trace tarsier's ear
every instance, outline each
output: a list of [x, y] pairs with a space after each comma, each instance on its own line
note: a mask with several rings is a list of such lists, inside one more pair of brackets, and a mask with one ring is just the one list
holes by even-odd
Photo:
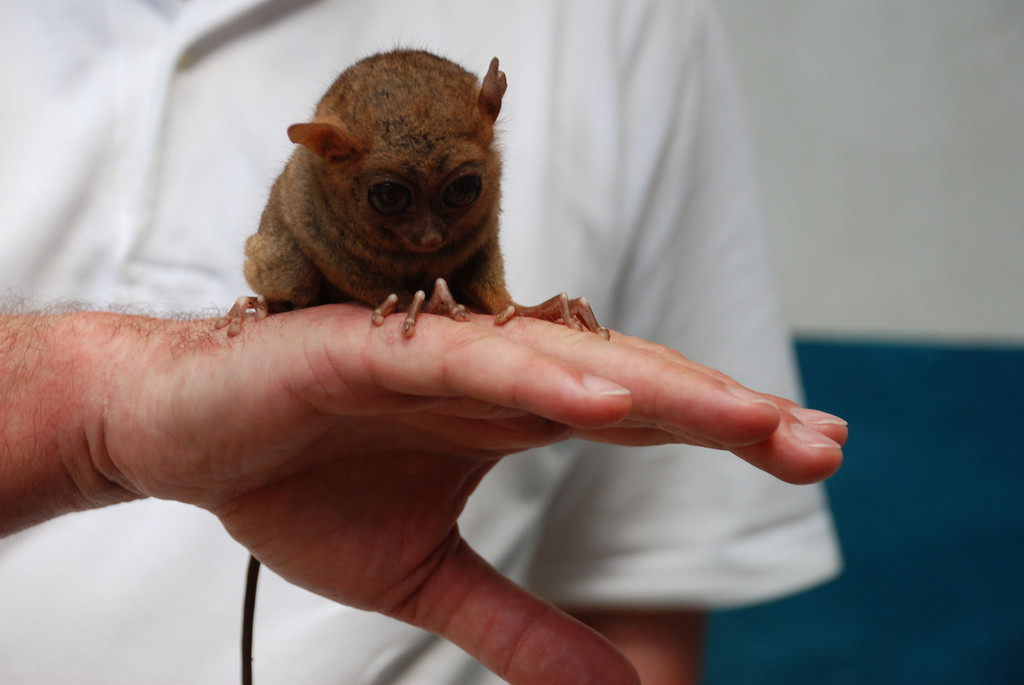
[[483, 80], [478, 100], [479, 105], [483, 112], [489, 116], [492, 121], [496, 119], [501, 109], [502, 99], [507, 87], [506, 75], [498, 69], [498, 58], [494, 57], [490, 63], [488, 71]]
[[342, 127], [335, 124], [323, 122], [298, 123], [289, 127], [288, 132], [289, 137], [292, 142], [303, 145], [316, 154], [330, 162], [342, 161], [362, 156], [364, 151]]

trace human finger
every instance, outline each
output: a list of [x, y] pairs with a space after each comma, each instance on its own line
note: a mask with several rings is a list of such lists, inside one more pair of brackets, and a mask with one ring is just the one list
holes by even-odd
[[308, 397], [315, 396], [316, 405], [328, 411], [348, 411], [354, 394], [364, 408], [393, 402], [400, 398], [463, 398], [540, 415], [555, 422], [578, 426], [596, 426], [612, 424], [628, 414], [632, 404], [629, 390], [567, 360], [499, 334], [494, 327], [473, 326], [438, 316], [422, 316], [414, 336], [405, 339], [385, 321], [381, 327], [353, 324], [352, 316], [362, 318], [363, 310], [345, 305], [327, 305], [288, 314], [301, 318], [314, 332], [303, 354], [312, 372], [305, 386], [298, 389]]
[[497, 572], [462, 540], [458, 540], [430, 577], [414, 594], [387, 613], [395, 617], [435, 632], [457, 645], [512, 685], [640, 685], [637, 673], [625, 657], [606, 639], [563, 612], [527, 592]]
[[[842, 447], [848, 435], [844, 420], [820, 411], [800, 407], [788, 399], [752, 391], [721, 372], [701, 366], [670, 348], [613, 332], [610, 343], [560, 328], [543, 330], [544, 322], [520, 322], [515, 326], [505, 325], [508, 334], [529, 336], [532, 345], [545, 350], [557, 336], [572, 337], [575, 345], [563, 347], [563, 354], [584, 369], [599, 370], [610, 379], [632, 390], [633, 410], [627, 419], [611, 427], [576, 431], [578, 436], [593, 440], [634, 445], [680, 442], [727, 450], [786, 482], [803, 483], [821, 480], [833, 474], [842, 463]], [[616, 346], [629, 349], [625, 355]]]
[[810, 426], [801, 422], [791, 413], [784, 412], [780, 428], [764, 441], [755, 444], [733, 447], [731, 451], [753, 465], [774, 475], [785, 482], [800, 484], [819, 482], [833, 475], [841, 466], [843, 459], [842, 445], [845, 440], [846, 431], [840, 426]]
[[756, 443], [768, 437], [779, 425], [780, 409], [772, 399], [744, 388], [726, 375], [703, 366], [668, 348], [613, 332], [610, 341], [544, 322], [529, 320], [513, 320], [500, 329], [503, 333], [536, 349], [569, 362], [589, 373], [602, 375], [613, 382], [629, 389], [632, 397], [632, 409], [627, 420], [613, 428], [624, 438], [623, 428], [647, 429], [641, 436], [665, 435], [666, 441], [682, 441], [723, 447]]

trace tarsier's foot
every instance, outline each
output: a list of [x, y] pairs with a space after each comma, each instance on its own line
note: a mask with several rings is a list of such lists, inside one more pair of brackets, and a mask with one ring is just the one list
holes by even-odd
[[562, 293], [538, 305], [528, 307], [517, 305], [510, 307], [496, 316], [494, 321], [501, 326], [514, 316], [521, 316], [555, 322], [561, 321], [568, 327], [578, 330], [586, 330], [597, 334], [606, 339], [610, 338], [609, 330], [599, 324], [586, 297], [581, 297], [570, 299], [566, 293]]
[[[403, 323], [402, 328], [403, 335], [408, 338], [414, 334], [416, 321], [420, 312], [444, 315], [458, 321], [465, 321], [469, 319], [469, 313], [465, 307], [455, 301], [444, 279], [438, 278], [435, 282], [434, 292], [428, 301], [425, 292], [421, 290], [416, 292], [406, 312], [406, 318]], [[398, 298], [396, 294], [391, 294], [383, 303], [374, 310], [371, 321], [375, 325], [381, 325], [387, 315], [397, 310]]]
[[269, 311], [268, 303], [265, 297], [261, 296], [243, 296], [239, 297], [229, 311], [223, 316], [217, 319], [214, 324], [215, 330], [228, 326], [227, 335], [231, 337], [236, 336], [241, 332], [246, 315], [249, 310], [254, 310], [256, 320], [260, 320], [266, 317]]

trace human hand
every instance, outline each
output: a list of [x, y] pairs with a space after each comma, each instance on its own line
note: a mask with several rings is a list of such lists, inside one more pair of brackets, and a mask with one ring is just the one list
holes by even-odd
[[98, 363], [85, 423], [93, 462], [104, 476], [137, 495], [176, 499], [205, 507], [220, 517], [229, 532], [270, 568], [293, 583], [345, 604], [382, 613], [440, 633], [512, 683], [636, 683], [631, 665], [603, 638], [500, 576], [462, 541], [455, 523], [466, 500], [487, 470], [506, 454], [573, 436], [634, 444], [683, 441], [726, 448], [776, 475], [799, 483], [824, 478], [838, 467], [843, 442], [846, 428], [827, 420], [810, 433], [817, 445], [800, 442], [791, 403], [769, 401], [667, 349], [614, 333], [611, 342], [539, 321], [515, 320], [502, 327], [457, 323], [441, 317], [422, 317], [412, 340], [402, 338], [398, 326], [369, 327], [364, 309], [334, 304], [270, 317], [230, 340], [209, 333], [209, 322], [137, 321], [145, 335], [111, 336], [99, 354], [117, 364]]

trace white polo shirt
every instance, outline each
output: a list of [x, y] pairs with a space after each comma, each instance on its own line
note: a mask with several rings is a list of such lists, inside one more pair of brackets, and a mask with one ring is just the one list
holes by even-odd
[[[758, 389], [796, 397], [792, 357], [780, 318], [736, 87], [716, 19], [701, 0], [622, 2], [611, 0], [436, 1], [254, 0], [6, 0], [0, 7], [0, 84], [5, 98], [0, 110], [0, 286], [31, 300], [67, 299], [164, 311], [223, 309], [248, 289], [241, 276], [242, 244], [255, 229], [270, 185], [292, 151], [285, 128], [309, 117], [316, 101], [341, 69], [371, 52], [402, 45], [440, 52], [481, 75], [497, 54], [509, 83], [499, 120], [505, 157], [502, 240], [513, 297], [528, 304], [562, 291], [589, 296], [602, 323], [667, 344]], [[466, 538], [500, 570], [557, 602], [594, 606], [713, 608], [762, 601], [809, 586], [835, 575], [840, 560], [821, 488], [787, 486], [727, 454], [683, 446], [630, 449], [573, 442], [508, 458], [484, 481], [459, 522]], [[240, 614], [247, 555], [204, 510], [148, 499], [61, 518], [0, 541], [0, 680], [4, 683], [218, 683], [238, 679]], [[328, 602], [265, 573], [260, 583], [255, 646], [257, 683], [495, 683], [497, 679], [451, 645], [402, 623]]]

